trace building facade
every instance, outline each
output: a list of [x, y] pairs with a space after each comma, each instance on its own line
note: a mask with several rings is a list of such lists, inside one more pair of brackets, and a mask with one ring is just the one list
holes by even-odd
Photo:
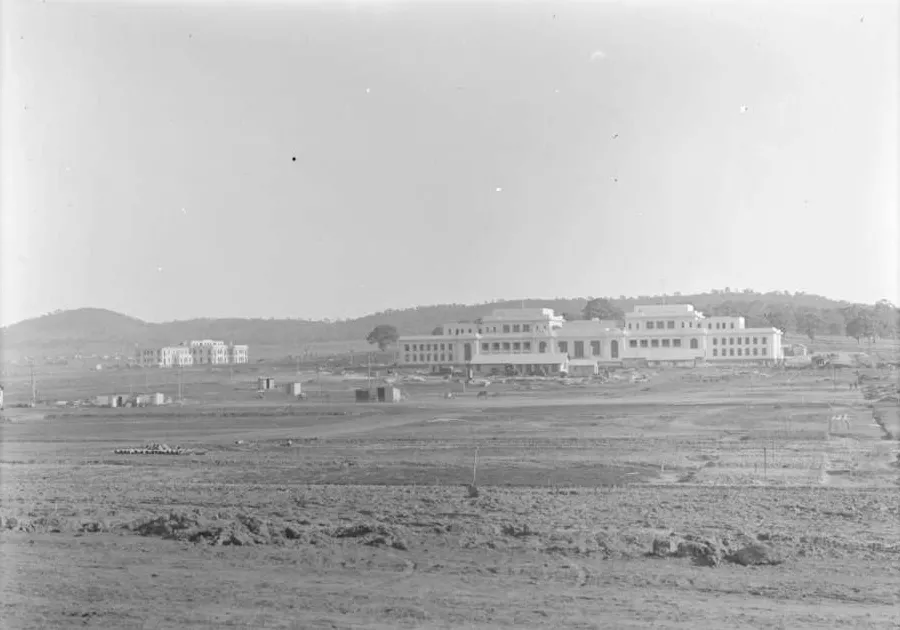
[[139, 349], [137, 355], [137, 361], [141, 367], [170, 367], [200, 365], [215, 365], [248, 363], [249, 358], [248, 345], [226, 345], [223, 341], [209, 340], [195, 340], [172, 346], [159, 348]]
[[777, 362], [782, 361], [781, 332], [773, 328], [746, 328], [744, 317], [706, 317], [689, 305], [641, 305], [625, 315], [624, 322], [592, 320], [567, 322], [550, 309], [500, 309], [476, 322], [456, 322], [443, 326], [441, 335], [402, 336], [399, 340], [398, 364], [433, 371], [450, 368], [466, 367], [480, 373], [560, 374], [587, 375], [596, 374], [601, 366], [621, 364], [631, 361], [654, 363], [693, 364], [700, 362]]

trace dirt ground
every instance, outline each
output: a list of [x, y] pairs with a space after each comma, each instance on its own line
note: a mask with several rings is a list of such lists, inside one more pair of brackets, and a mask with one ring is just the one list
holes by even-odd
[[[900, 622], [900, 503], [897, 441], [888, 436], [897, 406], [875, 404], [823, 372], [757, 374], [674, 369], [650, 373], [648, 383], [510, 383], [488, 387], [502, 395], [478, 400], [475, 388], [447, 400], [443, 382], [404, 385], [410, 399], [396, 404], [293, 402], [278, 394], [258, 401], [238, 389], [229, 374], [192, 380], [193, 396], [184, 406], [136, 409], [7, 409], [0, 430], [0, 614], [4, 628], [412, 628], [500, 627], [517, 628], [896, 628]], [[191, 450], [183, 455], [124, 455], [114, 450], [159, 442]], [[848, 414], [850, 425], [828, 425], [834, 414]], [[69, 375], [63, 387], [78, 391], [78, 379]], [[892, 374], [871, 374], [887, 383]]]

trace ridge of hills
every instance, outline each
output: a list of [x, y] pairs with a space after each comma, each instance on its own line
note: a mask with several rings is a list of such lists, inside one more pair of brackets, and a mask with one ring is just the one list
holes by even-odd
[[[427, 334], [436, 326], [453, 321], [475, 320], [499, 308], [538, 307], [552, 308], [556, 313], [579, 317], [589, 298], [533, 299], [502, 300], [473, 305], [445, 304], [384, 311], [353, 319], [333, 321], [263, 318], [204, 318], [154, 323], [105, 309], [87, 308], [53, 312], [0, 329], [0, 344], [5, 360], [19, 356], [60, 356], [76, 354], [132, 354], [135, 346], [158, 346], [175, 344], [185, 340], [209, 338], [250, 345], [252, 354], [255, 348], [299, 348], [306, 344], [353, 341], [365, 346], [365, 336], [378, 324], [391, 324], [402, 334]], [[826, 313], [849, 307], [851, 303], [800, 292], [779, 291], [760, 293], [748, 290], [738, 292], [727, 289], [692, 295], [675, 294], [664, 297], [668, 303], [690, 303], [700, 310], [709, 313], [735, 312], [749, 317], [748, 325], [764, 325], [753, 321], [770, 309], [811, 309]], [[663, 296], [610, 297], [613, 306], [627, 312], [637, 304], [662, 303]]]

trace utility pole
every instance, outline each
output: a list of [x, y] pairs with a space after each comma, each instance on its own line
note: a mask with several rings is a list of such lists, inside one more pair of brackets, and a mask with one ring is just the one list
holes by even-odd
[[371, 353], [368, 353], [367, 358], [367, 390], [371, 391]]
[[179, 367], [178, 393], [178, 399], [180, 403], [183, 402], [183, 363]]
[[30, 370], [31, 392], [31, 406], [32, 408], [36, 406], [36, 384], [34, 372], [34, 364], [33, 359], [30, 364]]

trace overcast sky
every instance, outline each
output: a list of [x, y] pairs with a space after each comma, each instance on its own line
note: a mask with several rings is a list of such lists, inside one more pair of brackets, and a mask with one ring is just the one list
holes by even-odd
[[95, 3], [13, 0], [2, 5], [2, 286], [0, 316], [4, 325], [57, 308], [104, 307], [153, 321], [200, 316], [346, 317], [414, 305], [507, 298], [692, 292], [725, 287], [802, 290], [855, 301], [898, 300], [898, 11], [896, 2], [773, 2], [414, 3], [112, 2]]

